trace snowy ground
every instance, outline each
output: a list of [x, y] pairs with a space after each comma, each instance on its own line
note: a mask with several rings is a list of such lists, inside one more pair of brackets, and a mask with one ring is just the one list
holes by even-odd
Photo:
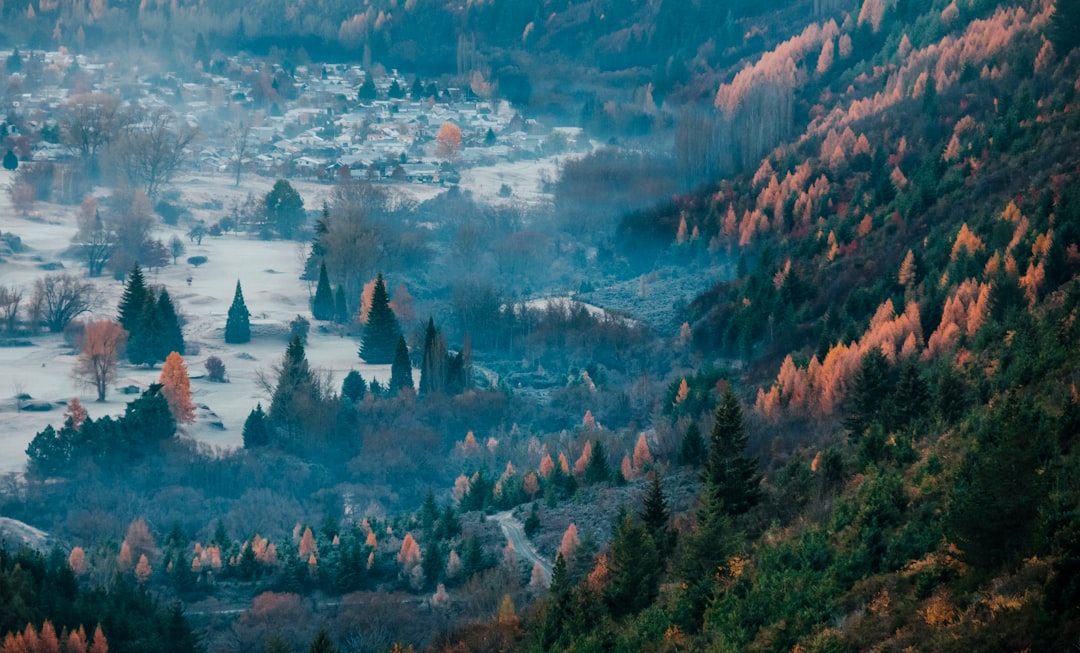
[[[243, 420], [256, 403], [269, 401], [257, 378], [281, 359], [286, 343], [287, 323], [300, 313], [310, 318], [308, 299], [310, 290], [298, 277], [309, 248], [306, 243], [267, 241], [234, 234], [204, 239], [200, 246], [185, 239], [186, 227], [174, 228], [162, 225], [154, 235], [167, 243], [174, 233], [181, 236], [188, 250], [177, 264], [146, 273], [149, 283], [165, 285], [186, 319], [185, 338], [192, 350], [186, 358], [196, 403], [208, 407], [200, 411], [195, 424], [184, 427], [184, 434], [216, 447], [240, 446]], [[34, 435], [48, 425], [62, 422], [62, 405], [46, 412], [18, 412], [14, 396], [26, 393], [37, 400], [61, 403], [78, 396], [92, 417], [121, 414], [131, 397], [121, 394], [118, 389], [132, 384], [144, 389], [161, 371], [122, 365], [105, 403], [95, 403], [92, 389], [78, 384], [70, 374], [77, 354], [58, 334], [35, 336], [31, 347], [0, 347], [0, 473], [20, 471], [26, 463], [25, 448]], [[0, 169], [0, 232], [18, 234], [27, 250], [0, 263], [0, 284], [21, 286], [28, 299], [35, 280], [48, 273], [41, 266], [59, 262], [68, 271], [82, 275], [80, 262], [60, 257], [75, 232], [76, 208], [38, 202], [27, 217], [14, 211], [7, 191], [13, 175]], [[461, 186], [483, 201], [537, 203], [551, 199], [543, 191], [542, 180], [556, 178], [559, 159], [553, 158], [462, 170]], [[250, 194], [257, 197], [268, 192], [274, 180], [246, 174], [238, 188], [230, 175], [182, 175], [172, 185], [182, 193], [181, 204], [212, 225]], [[313, 320], [307, 353], [313, 366], [331, 372], [336, 386], [350, 369], [357, 369], [365, 379], [389, 380], [389, 366], [368, 366], [359, 361], [357, 340], [319, 332]], [[223, 330], [237, 279], [241, 281], [247, 306], [252, 314], [253, 342], [240, 346], [225, 346]], [[99, 292], [95, 311], [82, 319], [114, 317], [123, 284], [106, 278], [97, 280]], [[320, 206], [333, 188], [320, 183], [291, 180], [309, 208]], [[216, 384], [203, 379], [205, 359], [214, 354], [225, 362], [230, 384]], [[421, 202], [446, 190], [436, 185], [407, 184], [390, 187]], [[209, 261], [196, 269], [185, 262], [187, 256], [205, 255]], [[500, 198], [497, 193], [504, 182], [514, 190], [511, 198]], [[104, 188], [94, 195], [109, 195]]]

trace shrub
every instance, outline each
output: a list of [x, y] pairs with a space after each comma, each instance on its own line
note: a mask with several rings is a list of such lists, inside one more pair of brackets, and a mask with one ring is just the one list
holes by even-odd
[[302, 343], [306, 344], [308, 335], [310, 328], [310, 323], [307, 319], [300, 315], [297, 315], [293, 320], [289, 322], [290, 332], [290, 339], [298, 336], [301, 342]]
[[209, 381], [220, 383], [227, 383], [226, 371], [226, 367], [223, 361], [218, 356], [209, 356], [204, 363], [207, 373], [207, 377]]
[[193, 256], [187, 258], [187, 263], [196, 267], [197, 268], [208, 261], [208, 258], [205, 256]]

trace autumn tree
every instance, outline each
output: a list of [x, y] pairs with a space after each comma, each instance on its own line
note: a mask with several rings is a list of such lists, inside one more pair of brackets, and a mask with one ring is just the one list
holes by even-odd
[[312, 301], [312, 314], [315, 319], [327, 321], [333, 319], [335, 314], [335, 302], [333, 293], [330, 285], [325, 262], [320, 265], [319, 279], [317, 285], [316, 292]]
[[397, 349], [397, 345], [401, 332], [397, 319], [389, 305], [389, 300], [382, 274], [378, 273], [365, 326], [359, 356], [368, 364], [385, 364], [393, 362]]
[[159, 382], [162, 386], [162, 390], [173, 416], [178, 423], [193, 423], [195, 419], [195, 407], [193, 403], [188, 372], [183, 359], [180, 353], [174, 351], [168, 355], [162, 368]]
[[225, 342], [231, 344], [240, 344], [249, 342], [251, 338], [250, 319], [250, 314], [245, 304], [239, 279], [236, 285], [234, 297], [229, 309], [225, 330]]
[[74, 370], [75, 377], [96, 389], [98, 402], [105, 402], [108, 383], [114, 379], [118, 358], [126, 342], [128, 334], [118, 323], [111, 320], [97, 320], [86, 324], [81, 337], [79, 358]]
[[36, 281], [34, 295], [32, 300], [50, 332], [61, 333], [74, 318], [92, 309], [96, 299], [95, 287], [92, 283], [82, 280], [72, 274], [62, 273], [54, 275], [48, 275]]
[[456, 163], [462, 146], [462, 131], [458, 126], [451, 122], [445, 122], [441, 125], [436, 137], [437, 145], [436, 152], [438, 157], [450, 163]]

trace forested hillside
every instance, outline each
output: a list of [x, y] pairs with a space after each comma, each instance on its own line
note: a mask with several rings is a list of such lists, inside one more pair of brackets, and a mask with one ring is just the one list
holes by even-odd
[[[99, 651], [96, 624], [113, 650], [149, 650], [154, 636], [176, 642], [175, 650], [450, 651], [1058, 651], [1080, 646], [1080, 67], [1080, 4], [1073, 0], [819, 0], [812, 2], [478, 1], [448, 4], [415, 0], [356, 3], [7, 3], [2, 5], [8, 41], [21, 28], [40, 43], [162, 40], [165, 58], [212, 71], [222, 52], [246, 50], [293, 63], [318, 55], [398, 66], [513, 103], [518, 110], [575, 121], [610, 146], [564, 162], [551, 206], [523, 211], [484, 207], [458, 188], [414, 205], [361, 181], [338, 182], [303, 247], [304, 275], [313, 282], [313, 333], [297, 321], [264, 379], [265, 399], [251, 407], [241, 451], [213, 451], [177, 437], [176, 387], [151, 386], [119, 418], [89, 417], [76, 405], [31, 442], [26, 480], [4, 494], [4, 513], [49, 530], [56, 546], [51, 554], [1, 552], [0, 623], [4, 652], [31, 650], [17, 638], [68, 637], [71, 651]], [[331, 299], [331, 278], [365, 316], [359, 357], [392, 368], [388, 384], [353, 373], [334, 382], [306, 360], [306, 338], [343, 337], [350, 312]], [[249, 315], [239, 283], [224, 340], [247, 342]], [[559, 301], [569, 294], [600, 306]]]

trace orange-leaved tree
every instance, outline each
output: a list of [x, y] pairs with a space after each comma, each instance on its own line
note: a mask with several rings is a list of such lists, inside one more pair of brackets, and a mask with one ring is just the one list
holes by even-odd
[[181, 355], [177, 352], [171, 352], [163, 365], [159, 381], [162, 385], [162, 392], [176, 421], [180, 423], [193, 423], [195, 419], [195, 409], [192, 399], [189, 377], [186, 366]]
[[80, 341], [81, 352], [73, 372], [77, 379], [95, 388], [97, 392], [97, 401], [101, 402], [105, 401], [108, 382], [114, 379], [118, 357], [126, 342], [128, 334], [118, 323], [111, 320], [100, 320], [87, 323]]

